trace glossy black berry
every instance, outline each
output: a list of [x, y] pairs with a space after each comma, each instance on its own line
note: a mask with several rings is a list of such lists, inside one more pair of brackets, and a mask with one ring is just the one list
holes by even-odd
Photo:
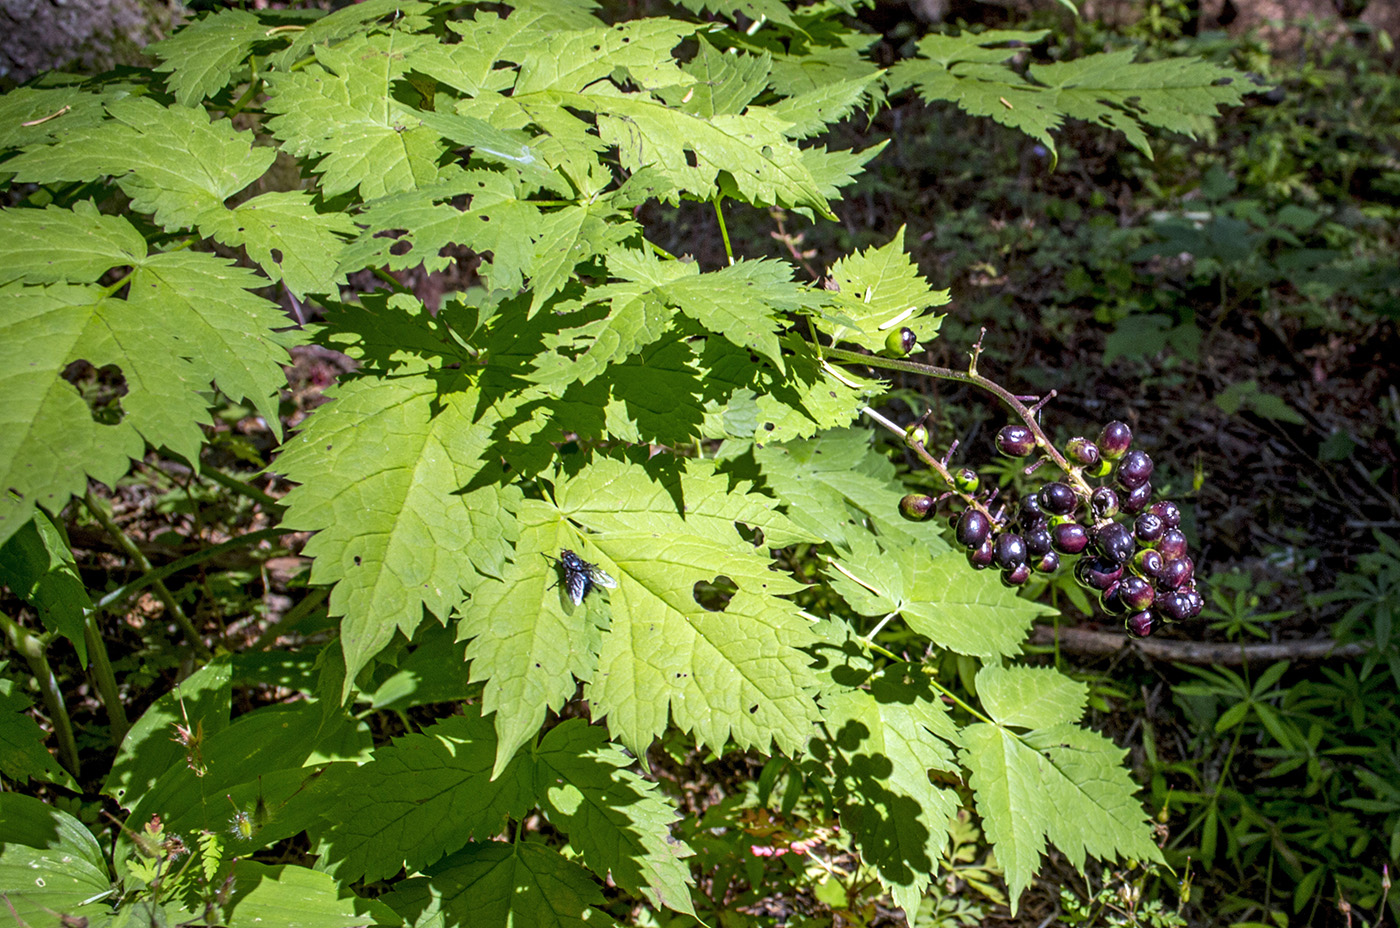
[[1075, 565], [1075, 578], [1083, 586], [1101, 591], [1105, 590], [1120, 579], [1123, 573], [1123, 567], [1105, 559], [1097, 557], [1084, 557]]
[[1121, 497], [1121, 511], [1126, 514], [1135, 515], [1143, 511], [1151, 500], [1153, 489], [1151, 483], [1147, 482], [1133, 489]]
[[1139, 450], [1133, 450], [1125, 453], [1119, 461], [1116, 468], [1116, 479], [1121, 486], [1129, 490], [1139, 487], [1148, 482], [1154, 468], [1153, 463], [1149, 455]]
[[997, 537], [995, 544], [996, 562], [1004, 569], [1009, 570], [1019, 565], [1027, 564], [1027, 550], [1024, 540], [1020, 535], [1009, 532], [1005, 532]]
[[1164, 560], [1169, 561], [1175, 560], [1184, 556], [1187, 550], [1187, 540], [1182, 532], [1176, 528], [1165, 531], [1157, 543], [1156, 548], [1161, 554]]
[[1134, 612], [1145, 610], [1152, 606], [1155, 596], [1155, 591], [1151, 583], [1143, 578], [1135, 575], [1129, 574], [1121, 579], [1118, 585], [1118, 596], [1127, 609]]
[[1150, 545], [1160, 540], [1167, 527], [1160, 517], [1149, 511], [1138, 516], [1134, 523], [1133, 533], [1137, 541], [1145, 545]]
[[1204, 602], [1203, 597], [1194, 588], [1187, 591], [1187, 595], [1190, 601], [1190, 605], [1187, 618], [1193, 618], [1199, 615], [1203, 608]]
[[1103, 591], [1100, 597], [1100, 604], [1105, 612], [1112, 615], [1120, 615], [1127, 612], [1127, 608], [1120, 598], [1119, 593], [1121, 585], [1121, 581], [1112, 584], [1109, 588]]
[[910, 494], [903, 497], [899, 504], [900, 513], [907, 518], [918, 521], [927, 518], [934, 508], [935, 502], [932, 497], [920, 494]]
[[1091, 493], [1091, 512], [1096, 519], [1110, 518], [1119, 512], [1120, 504], [1118, 494], [1111, 487], [1098, 487]]
[[1022, 457], [1030, 453], [1036, 446], [1035, 436], [1027, 426], [1015, 424], [1010, 424], [1001, 429], [996, 438], [996, 444], [999, 451], [1007, 456], [1016, 457]]
[[1191, 596], [1183, 591], [1170, 591], [1157, 598], [1155, 605], [1156, 609], [1166, 618], [1172, 621], [1183, 621], [1191, 617]]
[[1042, 557], [1053, 550], [1053, 542], [1050, 530], [1045, 524], [1028, 530], [1024, 530], [1022, 534], [1028, 554], [1028, 558], [1033, 560]]
[[1076, 494], [1068, 485], [1057, 482], [1052, 482], [1041, 487], [1038, 494], [1041, 504], [1045, 511], [1055, 515], [1070, 515], [1075, 511], [1078, 501]]
[[995, 546], [994, 539], [988, 535], [980, 545], [970, 551], [968, 555], [969, 563], [976, 569], [985, 569], [991, 566], [995, 561]]
[[1029, 578], [1031, 574], [1031, 569], [1029, 565], [1023, 562], [1011, 568], [1003, 570], [1001, 575], [1002, 581], [1005, 585], [1014, 587], [1023, 585]]
[[1099, 435], [1097, 444], [1103, 457], [1112, 460], [1120, 458], [1129, 448], [1132, 438], [1132, 433], [1128, 425], [1120, 421], [1113, 421], [1104, 426]]
[[1194, 565], [1190, 557], [1183, 556], [1165, 564], [1156, 580], [1158, 587], [1164, 590], [1173, 590], [1181, 588], [1193, 578]]
[[1136, 637], [1143, 638], [1150, 636], [1160, 624], [1160, 620], [1150, 611], [1141, 611], [1129, 616], [1125, 622], [1125, 626], [1130, 634]]
[[1094, 534], [1094, 542], [1095, 550], [1106, 559], [1120, 566], [1133, 556], [1135, 545], [1132, 534], [1123, 524], [1111, 521], [1099, 527]]
[[1033, 562], [1033, 567], [1035, 571], [1048, 574], [1056, 572], [1061, 567], [1061, 560], [1059, 554], [1053, 551], [1049, 551]]
[[1151, 511], [1161, 519], [1167, 529], [1174, 529], [1179, 527], [1181, 519], [1181, 514], [1177, 505], [1170, 501], [1163, 500], [1152, 504]]
[[1070, 439], [1066, 447], [1067, 455], [1071, 461], [1086, 466], [1096, 465], [1101, 459], [1100, 449], [1092, 442], [1083, 436]]
[[1076, 523], [1065, 523], [1051, 527], [1052, 543], [1056, 551], [1065, 554], [1078, 554], [1084, 551], [1089, 542], [1088, 532], [1083, 526]]
[[991, 530], [991, 524], [986, 515], [975, 509], [969, 509], [960, 515], [956, 530], [956, 537], [958, 542], [968, 548], [978, 548], [988, 537]]

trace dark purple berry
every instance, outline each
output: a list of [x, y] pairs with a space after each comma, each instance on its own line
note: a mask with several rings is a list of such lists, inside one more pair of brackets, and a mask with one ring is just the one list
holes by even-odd
[[1121, 578], [1123, 571], [1122, 566], [1099, 557], [1084, 557], [1075, 565], [1075, 573], [1076, 579], [1081, 585], [1101, 591], [1105, 590]]
[[995, 545], [996, 561], [1004, 569], [1009, 570], [1027, 563], [1027, 550], [1024, 540], [1020, 535], [1009, 532], [1005, 532], [997, 537]]
[[1066, 449], [1069, 458], [1080, 465], [1089, 466], [1097, 464], [1101, 459], [1099, 448], [1094, 443], [1083, 437], [1073, 437], [1068, 443]]
[[1167, 529], [1174, 529], [1180, 527], [1181, 515], [1179, 508], [1174, 502], [1163, 500], [1152, 504], [1151, 512], [1161, 518]]
[[969, 552], [968, 557], [970, 564], [975, 568], [981, 570], [989, 567], [995, 562], [995, 543], [993, 537], [987, 536], [979, 546]]
[[1129, 490], [1134, 489], [1147, 483], [1153, 471], [1153, 463], [1149, 455], [1139, 450], [1135, 450], [1125, 453], [1118, 463], [1116, 470], [1116, 479], [1121, 486]]
[[1031, 575], [1031, 569], [1029, 565], [1025, 563], [1021, 563], [1013, 567], [1002, 571], [1001, 578], [1004, 585], [1011, 587], [1016, 587], [1025, 584]]
[[1125, 625], [1130, 634], [1136, 637], [1143, 638], [1150, 636], [1155, 629], [1160, 626], [1160, 621], [1151, 611], [1141, 611], [1132, 615], [1126, 620]]
[[1053, 551], [1047, 551], [1039, 560], [1034, 562], [1033, 566], [1035, 571], [1047, 574], [1056, 572], [1061, 567], [1061, 562], [1059, 554]]
[[1088, 531], [1082, 526], [1076, 523], [1065, 523], [1051, 527], [1052, 544], [1055, 550], [1063, 554], [1078, 554], [1085, 550], [1089, 541]]
[[991, 530], [991, 524], [986, 515], [975, 509], [968, 509], [959, 517], [956, 529], [956, 538], [959, 543], [969, 548], [977, 548], [987, 539]]
[[970, 494], [976, 492], [980, 485], [980, 479], [977, 473], [973, 470], [969, 468], [962, 468], [954, 473], [954, 484], [961, 492]]
[[1110, 521], [1097, 528], [1094, 533], [1095, 549], [1104, 557], [1115, 564], [1120, 565], [1133, 556], [1135, 546], [1132, 534], [1123, 524]]
[[1131, 569], [1137, 574], [1154, 579], [1159, 575], [1165, 563], [1160, 553], [1153, 549], [1142, 549], [1135, 554], [1131, 563]]
[[1038, 494], [1040, 498], [1041, 505], [1045, 511], [1057, 515], [1069, 515], [1073, 513], [1078, 503], [1077, 497], [1073, 490], [1067, 485], [1059, 482], [1052, 482], [1041, 487]]
[[1178, 589], [1192, 579], [1194, 567], [1191, 557], [1183, 556], [1165, 564], [1156, 581], [1159, 587], [1165, 591]]
[[1096, 519], [1110, 518], [1119, 511], [1119, 500], [1118, 495], [1111, 487], [1098, 487], [1091, 493], [1091, 512]]
[[1100, 595], [1100, 603], [1105, 612], [1112, 615], [1123, 615], [1127, 610], [1119, 595], [1121, 581], [1113, 584]]
[[1147, 609], [1152, 606], [1155, 595], [1154, 588], [1150, 582], [1141, 577], [1129, 574], [1121, 579], [1117, 587], [1120, 600], [1129, 611], [1137, 612]]
[[1186, 593], [1190, 601], [1187, 617], [1193, 618], [1199, 615], [1203, 608], [1204, 603], [1203, 598], [1197, 590], [1193, 589], [1189, 589]]
[[1102, 457], [1112, 460], [1116, 460], [1126, 452], [1131, 444], [1132, 436], [1130, 428], [1124, 423], [1120, 421], [1113, 421], [1104, 426], [1100, 433], [1097, 443]]
[[1135, 515], [1143, 511], [1150, 501], [1153, 491], [1152, 485], [1149, 481], [1133, 489], [1122, 497], [1121, 510], [1126, 514]]
[[1187, 540], [1183, 533], [1176, 529], [1170, 529], [1165, 531], [1157, 543], [1156, 548], [1161, 554], [1164, 560], [1169, 561], [1175, 560], [1184, 556], [1187, 550]]
[[904, 517], [917, 521], [925, 519], [933, 511], [935, 504], [933, 497], [920, 494], [910, 494], [903, 497], [898, 505], [901, 513]]
[[1163, 616], [1172, 621], [1183, 621], [1191, 616], [1191, 599], [1190, 594], [1180, 591], [1170, 591], [1157, 598], [1156, 603], [1156, 608]]
[[1134, 523], [1133, 533], [1138, 542], [1146, 545], [1150, 545], [1159, 540], [1167, 528], [1160, 517], [1149, 511], [1138, 516]]
[[1034, 559], [1042, 557], [1053, 550], [1053, 542], [1049, 527], [1039, 526], [1022, 533], [1025, 543], [1029, 558]]
[[999, 451], [1007, 456], [1016, 457], [1022, 457], [1030, 453], [1036, 446], [1036, 438], [1030, 429], [1023, 425], [1011, 424], [1002, 428], [996, 438], [996, 444]]

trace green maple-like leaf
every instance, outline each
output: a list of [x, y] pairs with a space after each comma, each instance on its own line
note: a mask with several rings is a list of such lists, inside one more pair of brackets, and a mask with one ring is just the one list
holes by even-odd
[[[791, 603], [777, 597], [801, 588], [790, 576], [772, 570], [771, 562], [738, 532], [737, 523], [762, 529], [766, 545], [778, 546], [809, 537], [772, 509], [769, 499], [733, 488], [705, 462], [674, 463], [677, 472], [655, 469], [645, 478], [620, 461], [603, 459], [555, 488], [560, 515], [588, 532], [589, 551], [619, 583], [608, 595], [611, 618], [588, 695], [597, 717], [606, 715], [610, 729], [638, 753], [667, 727], [668, 715], [703, 744], [719, 747], [731, 739], [740, 746], [766, 747], [773, 742], [792, 751], [804, 745], [816, 713], [811, 694], [816, 680], [798, 647], [812, 640], [810, 628]], [[722, 611], [710, 611], [695, 600], [695, 585], [727, 576], [738, 588]]]
[[267, 125], [290, 153], [302, 156], [322, 156], [318, 166], [323, 194], [329, 198], [358, 189], [361, 198], [370, 199], [430, 184], [439, 178], [438, 159], [444, 150], [437, 133], [416, 124], [413, 110], [396, 101], [391, 85], [407, 71], [406, 56], [431, 39], [396, 32], [386, 35], [357, 36], [338, 45], [319, 45], [315, 47], [316, 63], [300, 71], [269, 77], [268, 111], [277, 114]]
[[320, 213], [315, 209], [310, 195], [304, 191], [268, 192], [245, 202], [232, 210], [207, 212], [200, 217], [200, 231], [231, 247], [243, 246], [251, 259], [257, 262], [270, 279], [282, 281], [295, 296], [301, 297], [309, 292], [334, 294], [343, 275], [338, 272], [337, 257], [344, 244], [342, 237], [356, 232], [353, 222], [344, 213]]
[[569, 836], [570, 845], [594, 872], [611, 878], [618, 886], [644, 897], [654, 905], [694, 915], [689, 889], [690, 873], [683, 860], [693, 852], [669, 836], [669, 829], [679, 814], [657, 794], [657, 785], [626, 769], [634, 761], [615, 745], [607, 743], [602, 729], [574, 719], [550, 730], [539, 747], [529, 754], [536, 772], [537, 789], [549, 821]]
[[718, 182], [721, 171], [731, 178], [737, 194], [752, 204], [808, 208], [829, 219], [830, 208], [798, 147], [783, 134], [789, 124], [764, 107], [750, 107], [741, 115], [718, 114], [705, 119], [674, 110], [642, 93], [630, 94], [596, 85], [585, 94], [555, 94], [559, 104], [589, 109], [598, 113], [598, 132], [604, 142], [617, 146], [623, 166], [632, 173], [653, 165], [679, 190], [705, 200], [719, 191]]
[[1002, 63], [1017, 54], [1019, 46], [1040, 41], [1047, 33], [991, 30], [980, 34], [966, 33], [959, 37], [932, 34], [919, 42], [919, 58], [900, 62], [889, 71], [892, 92], [914, 85], [926, 101], [950, 100], [970, 114], [987, 117], [1029, 135], [1055, 151], [1052, 133], [1067, 118], [1083, 119], [1121, 132], [1136, 149], [1152, 157], [1144, 125], [1194, 136], [1202, 121], [1216, 115], [1219, 106], [1239, 104], [1245, 85], [1239, 72], [1196, 59], [1179, 58], [1135, 63], [1133, 49], [1095, 54], [1073, 61], [1030, 66], [1024, 78]]
[[373, 760], [356, 769], [341, 772], [336, 802], [327, 811], [328, 826], [321, 834], [321, 843], [332, 869], [341, 879], [382, 879], [407, 866], [410, 872], [421, 870], [475, 839], [488, 840], [511, 818], [521, 818], [535, 803], [533, 772], [527, 759], [521, 758], [493, 780], [491, 772], [496, 749], [491, 719], [473, 715], [445, 719], [418, 733], [406, 735], [375, 751]]
[[658, 17], [610, 25], [546, 32], [526, 47], [513, 89], [517, 96], [549, 91], [576, 93], [623, 67], [635, 82], [646, 88], [695, 81], [672, 59], [671, 50], [696, 31], [696, 25]]
[[133, 210], [152, 214], [156, 223], [168, 230], [196, 225], [204, 213], [223, 211], [223, 202], [264, 173], [276, 156], [275, 149], [253, 146], [253, 133], [236, 131], [228, 120], [212, 121], [204, 109], [162, 106], [150, 98], [129, 97], [107, 103], [110, 120], [61, 134], [58, 144], [32, 148], [4, 164], [19, 180], [46, 183], [62, 181], [88, 181], [110, 175], [131, 198]]
[[[1073, 721], [1082, 709], [1083, 685], [1050, 677], [1055, 671], [1022, 667], [1004, 669], [988, 666], [977, 675], [980, 693], [984, 677], [993, 696], [992, 723], [973, 723], [962, 730], [962, 762], [971, 772], [970, 782], [985, 831], [1006, 874], [1014, 911], [1018, 898], [1040, 866], [1040, 857], [1047, 839], [1063, 851], [1076, 868], [1082, 868], [1087, 854], [1100, 858], [1124, 857], [1141, 861], [1162, 861], [1161, 852], [1150, 839], [1142, 806], [1133, 795], [1138, 788], [1121, 762], [1125, 752], [1106, 738], [1078, 727]], [[1037, 722], [1050, 723], [1024, 736], [1013, 733], [1006, 725], [1022, 726]], [[996, 712], [1007, 711], [1010, 721], [1004, 721]]]
[[957, 771], [953, 747], [960, 744], [958, 733], [937, 695], [927, 686], [920, 668], [909, 668], [903, 677], [895, 666], [868, 680], [868, 688], [853, 688], [851, 680], [862, 673], [854, 668], [844, 679], [846, 685], [823, 693], [823, 737], [813, 740], [809, 754], [823, 769], [821, 776], [830, 780], [843, 828], [851, 831], [865, 863], [873, 866], [899, 906], [913, 913], [932, 877], [947, 839], [947, 821], [960, 805], [955, 791], [930, 783], [929, 770]]
[[832, 586], [858, 613], [869, 616], [901, 615], [912, 630], [929, 638], [936, 645], [960, 653], [988, 657], [1017, 654], [1034, 618], [1053, 610], [1020, 597], [985, 572], [971, 570], [963, 553], [949, 550], [930, 559], [927, 548], [919, 544], [878, 543], [868, 535], [849, 535], [851, 552], [833, 560]]
[[184, 106], [193, 106], [226, 86], [235, 70], [246, 58], [255, 45], [268, 39], [268, 27], [255, 15], [244, 10], [228, 9], [199, 19], [188, 24], [172, 37], [149, 45], [146, 50], [162, 61], [155, 70], [169, 73], [168, 83], [178, 103]]
[[421, 371], [396, 377], [356, 380], [337, 391], [335, 402], [317, 412], [279, 458], [278, 469], [302, 485], [288, 495], [286, 525], [318, 532], [305, 549], [316, 558], [312, 581], [336, 584], [330, 600], [331, 614], [341, 616], [341, 638], [348, 674], [344, 687], [348, 691], [356, 674], [388, 643], [396, 630], [411, 638], [426, 608], [443, 621], [479, 576], [501, 571], [515, 526], [503, 507], [517, 494], [490, 487], [461, 493], [481, 465], [480, 453], [488, 445], [491, 423], [474, 421], [478, 394], [464, 385], [458, 390]]
[[767, 54], [755, 55], [726, 54], [702, 38], [698, 40], [697, 55], [682, 68], [695, 78], [695, 82], [665, 89], [658, 92], [670, 104], [701, 118], [706, 118], [719, 114], [738, 114], [766, 88], [771, 67], [771, 56]]
[[[277, 422], [274, 392], [285, 380], [279, 363], [286, 357], [281, 341], [269, 331], [281, 320], [272, 306], [246, 292], [262, 283], [255, 275], [208, 254], [181, 252], [136, 257], [132, 228], [124, 220], [93, 222], [95, 215], [79, 211], [67, 218], [53, 209], [43, 211], [9, 210], [0, 215], [0, 224], [45, 237], [56, 250], [66, 240], [76, 249], [90, 240], [100, 252], [69, 265], [80, 277], [121, 259], [135, 267], [127, 300], [118, 299], [97, 288], [59, 285], [32, 288], [13, 283], [0, 290], [8, 313], [0, 330], [0, 352], [10, 352], [0, 383], [0, 399], [8, 441], [0, 467], [8, 492], [0, 504], [0, 541], [26, 521], [37, 503], [53, 513], [85, 489], [87, 477], [112, 484], [143, 451], [144, 445], [164, 446], [191, 461], [197, 460], [209, 401], [207, 392], [212, 376], [230, 396], [245, 397], [259, 406], [268, 422]], [[92, 409], [62, 375], [77, 360], [120, 376], [121, 386], [106, 402], [111, 415]], [[29, 259], [29, 265], [46, 263], [42, 253]]]
[[95, 126], [107, 119], [106, 103], [126, 95], [130, 89], [119, 85], [106, 84], [94, 91], [62, 86], [54, 87], [24, 86], [0, 95], [0, 151], [50, 144], [59, 137], [79, 128]]
[[541, 928], [611, 928], [615, 923], [604, 913], [602, 892], [586, 870], [541, 843], [487, 843], [472, 845], [425, 876], [407, 879], [381, 900], [416, 925], [468, 925], [501, 928], [526, 925]]
[[141, 233], [122, 217], [101, 215], [91, 201], [80, 201], [70, 210], [51, 205], [43, 210], [11, 209], [0, 211], [0, 284], [20, 280], [36, 284], [67, 282], [82, 283], [94, 282], [113, 267], [134, 264], [147, 254], [147, 245]]
[[831, 268], [830, 276], [840, 289], [831, 299], [831, 308], [849, 323], [833, 326], [832, 341], [849, 341], [871, 350], [883, 350], [888, 331], [908, 327], [920, 341], [931, 339], [939, 326], [943, 317], [923, 314], [925, 309], [946, 304], [949, 299], [948, 291], [931, 291], [904, 249], [904, 230], [902, 226], [892, 241], [879, 248], [873, 247], [840, 260]]
[[864, 535], [871, 527], [886, 541], [919, 543], [928, 554], [939, 554], [949, 550], [934, 521], [911, 522], [899, 516], [898, 505], [906, 490], [889, 459], [872, 448], [869, 429], [831, 429], [806, 442], [766, 443], [753, 452], [767, 482], [787, 506], [787, 515], [798, 525], [838, 546], [849, 547], [851, 534]]

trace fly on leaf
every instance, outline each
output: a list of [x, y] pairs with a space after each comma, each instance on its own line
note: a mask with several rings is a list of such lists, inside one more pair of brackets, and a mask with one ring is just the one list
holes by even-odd
[[550, 559], [561, 573], [560, 583], [562, 583], [569, 597], [575, 605], [580, 605], [589, 592], [596, 587], [617, 588], [617, 581], [594, 564], [584, 560], [571, 550], [562, 548], [557, 559], [546, 554], [545, 557]]

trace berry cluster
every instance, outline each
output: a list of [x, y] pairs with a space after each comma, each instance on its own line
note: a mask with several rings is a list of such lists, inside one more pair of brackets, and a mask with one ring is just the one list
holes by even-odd
[[[957, 541], [967, 549], [969, 561], [976, 569], [999, 568], [1004, 582], [1012, 587], [1024, 584], [1034, 572], [1053, 573], [1071, 556], [1075, 578], [1083, 586], [1098, 593], [1105, 612], [1125, 616], [1126, 629], [1135, 636], [1146, 637], [1165, 621], [1179, 621], [1198, 616], [1203, 606], [1184, 534], [1180, 530], [1180, 509], [1170, 501], [1152, 501], [1152, 460], [1145, 452], [1131, 449], [1132, 433], [1126, 424], [1114, 421], [1103, 427], [1096, 442], [1079, 436], [1067, 442], [1062, 460], [1068, 467], [1064, 479], [1047, 482], [1012, 506], [997, 503], [995, 492], [980, 494], [977, 473], [966, 468], [947, 473], [954, 490], [945, 496], [961, 496], [969, 505], [950, 517]], [[1029, 456], [1040, 444], [1035, 430], [1015, 423], [1000, 430], [995, 443], [1002, 453], [1014, 457]], [[923, 519], [935, 510], [939, 499], [915, 494], [901, 500], [901, 510], [908, 518]]]

